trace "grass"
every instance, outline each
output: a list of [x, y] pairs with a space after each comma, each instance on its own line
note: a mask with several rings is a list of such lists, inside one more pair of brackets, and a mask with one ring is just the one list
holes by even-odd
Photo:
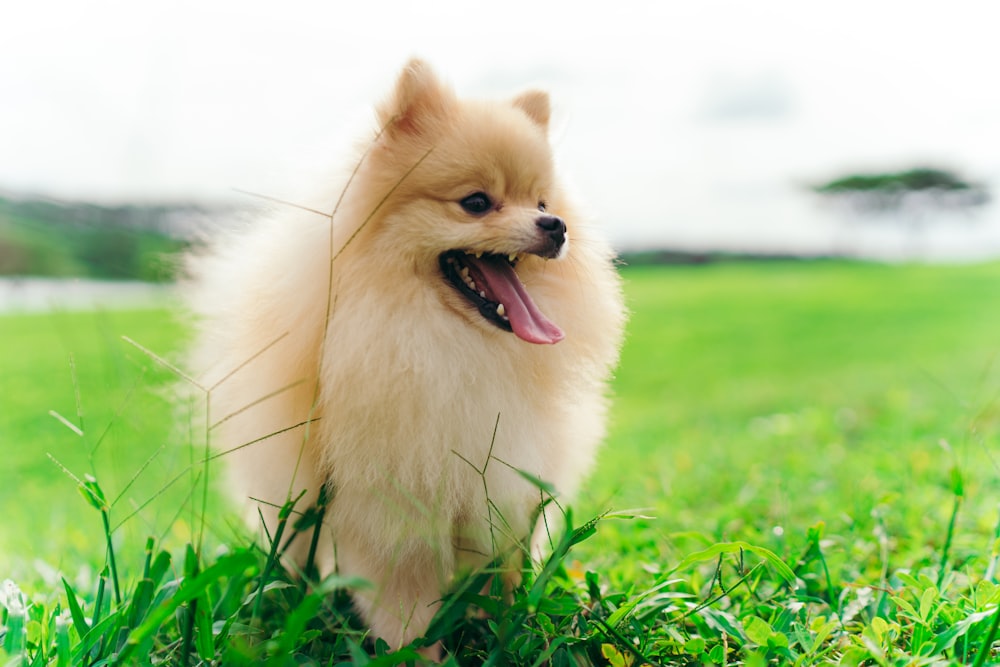
[[[41, 556], [60, 569], [93, 561], [92, 524], [81, 520], [80, 498], [72, 479], [63, 474], [53, 459], [78, 477], [92, 473], [117, 494], [116, 519], [123, 519], [154, 496], [187, 466], [191, 456], [182, 443], [186, 434], [172, 424], [179, 414], [166, 390], [173, 377], [143, 354], [124, 344], [119, 336], [129, 332], [165, 354], [177, 354], [183, 346], [183, 327], [164, 310], [74, 312], [3, 316], [0, 320], [0, 439], [4, 460], [0, 475], [0, 505], [8, 519], [0, 535], [0, 571]], [[162, 501], [149, 504], [136, 520], [126, 522], [122, 529], [140, 549], [148, 534], [160, 535], [169, 530], [178, 505], [184, 503], [190, 484], [178, 482], [164, 490]], [[84, 431], [83, 437], [72, 432], [54, 414], [67, 420]], [[46, 521], [37, 521], [38, 509], [44, 508]], [[141, 470], [135, 484], [128, 483]]]
[[[991, 306], [1000, 287], [1000, 264], [943, 267], [783, 262], [625, 269], [632, 319], [615, 390], [612, 430], [598, 465], [545, 567], [528, 575], [512, 601], [480, 594], [487, 574], [458, 583], [428, 635], [455, 652], [457, 664], [533, 665], [538, 664], [991, 664], [997, 660], [998, 469], [1000, 312]], [[272, 551], [244, 542], [218, 511], [204, 525], [198, 465], [166, 389], [172, 378], [156, 362], [118, 338], [123, 333], [170, 359], [182, 349], [183, 329], [162, 311], [0, 317], [0, 442], [5, 458], [1, 488], [0, 572], [10, 571], [28, 595], [8, 586], [0, 595], [1, 653], [35, 664], [399, 664], [418, 661], [412, 648], [396, 652], [366, 642], [345, 593], [362, 582], [289, 578]], [[310, 523], [290, 516], [286, 531], [308, 533]], [[51, 409], [76, 426], [84, 425], [82, 438], [48, 413]], [[50, 452], [81, 484], [64, 474], [45, 454]]]

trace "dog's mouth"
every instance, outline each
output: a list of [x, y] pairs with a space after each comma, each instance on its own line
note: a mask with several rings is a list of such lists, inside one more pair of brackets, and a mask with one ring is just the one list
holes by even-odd
[[522, 340], [538, 344], [555, 344], [564, 338], [564, 332], [547, 318], [536, 306], [515, 272], [516, 257], [493, 254], [472, 254], [458, 249], [440, 254], [439, 261], [444, 277], [461, 295], [475, 307], [484, 319], [501, 329], [512, 332]]

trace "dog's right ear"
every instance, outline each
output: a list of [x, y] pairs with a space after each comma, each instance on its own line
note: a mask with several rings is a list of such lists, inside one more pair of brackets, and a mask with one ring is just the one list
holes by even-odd
[[430, 134], [448, 118], [449, 112], [455, 101], [454, 93], [439, 80], [427, 63], [419, 59], [412, 59], [404, 67], [397, 80], [394, 90], [386, 101], [377, 108], [377, 115], [380, 127], [388, 134], [417, 136]]
[[520, 109], [545, 133], [548, 129], [551, 112], [549, 97], [546, 92], [535, 90], [529, 90], [516, 97], [513, 101], [514, 106]]

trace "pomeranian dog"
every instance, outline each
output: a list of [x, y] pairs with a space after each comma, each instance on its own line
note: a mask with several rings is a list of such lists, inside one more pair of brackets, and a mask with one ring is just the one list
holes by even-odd
[[[321, 571], [365, 578], [374, 586], [355, 593], [355, 604], [374, 634], [397, 648], [424, 634], [454, 573], [515, 553], [535, 529], [542, 492], [532, 477], [553, 485], [562, 500], [573, 496], [604, 434], [607, 382], [617, 360], [626, 313], [610, 247], [591, 232], [557, 181], [547, 134], [551, 109], [547, 93], [530, 90], [506, 102], [462, 101], [419, 59], [405, 65], [391, 94], [377, 109], [378, 130], [364, 143], [344, 180], [329, 191], [332, 216], [288, 206], [244, 231], [221, 238], [192, 262], [193, 308], [201, 325], [194, 363], [210, 393], [210, 414], [228, 471], [229, 486], [263, 536], [274, 536], [282, 504], [301, 495], [296, 512], [317, 501], [323, 488], [326, 508], [316, 559]], [[302, 564], [311, 540], [303, 536], [286, 553]]]

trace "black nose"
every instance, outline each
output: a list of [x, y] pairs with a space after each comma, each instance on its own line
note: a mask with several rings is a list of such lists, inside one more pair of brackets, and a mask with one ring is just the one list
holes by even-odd
[[565, 241], [566, 231], [567, 230], [565, 222], [560, 218], [556, 216], [547, 216], [536, 218], [536, 226], [546, 235], [557, 251]]

